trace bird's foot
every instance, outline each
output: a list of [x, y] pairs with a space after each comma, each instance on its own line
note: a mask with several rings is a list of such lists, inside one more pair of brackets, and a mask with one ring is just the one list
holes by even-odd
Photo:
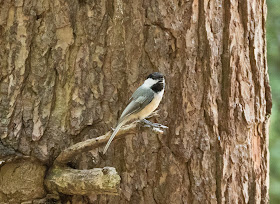
[[143, 125], [146, 127], [158, 128], [167, 129], [168, 127], [164, 125], [157, 123], [153, 123], [148, 120], [144, 119], [140, 121], [145, 124]]

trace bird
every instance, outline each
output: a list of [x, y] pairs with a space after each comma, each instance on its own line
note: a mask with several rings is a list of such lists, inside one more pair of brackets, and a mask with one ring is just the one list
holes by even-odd
[[102, 153], [105, 154], [115, 136], [118, 132], [121, 127], [128, 122], [134, 120], [143, 120], [143, 122], [150, 124], [148, 125], [154, 124], [144, 118], [148, 117], [157, 107], [158, 107], [162, 99], [164, 93], [165, 85], [165, 80], [164, 75], [158, 72], [155, 72], [148, 75], [148, 76], [144, 82], [133, 94], [129, 100], [129, 103], [124, 110], [121, 115], [114, 130], [107, 143]]

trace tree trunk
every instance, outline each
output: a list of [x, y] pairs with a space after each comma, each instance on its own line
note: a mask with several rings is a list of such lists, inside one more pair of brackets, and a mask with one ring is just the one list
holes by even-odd
[[[50, 201], [80, 203], [147, 203], [268, 203], [268, 126], [271, 107], [271, 97], [267, 71], [265, 30], [266, 14], [266, 2], [261, 0], [227, 1], [218, 0], [166, 1], [156, 0], [130, 1], [114, 0], [100, 1], [78, 0], [0, 0], [0, 138], [0, 203], [30, 201], [34, 203], [44, 203]], [[69, 167], [82, 170], [108, 166], [115, 167], [121, 178], [119, 195], [67, 195], [60, 192], [59, 196], [47, 194], [47, 187], [43, 185], [43, 180], [52, 168], [55, 158], [65, 149], [77, 143], [103, 135], [116, 125], [117, 120], [133, 92], [144, 81], [146, 76], [155, 71], [161, 71], [166, 77], [166, 91], [160, 106], [158, 122], [170, 127], [161, 135], [142, 128], [112, 143], [106, 156], [99, 155], [104, 146], [79, 154], [68, 163]]]

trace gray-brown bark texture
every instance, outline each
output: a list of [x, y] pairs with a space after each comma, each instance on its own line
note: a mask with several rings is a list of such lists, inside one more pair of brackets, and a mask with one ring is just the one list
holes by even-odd
[[[145, 204], [204, 203], [268, 203], [268, 120], [271, 109], [271, 99], [267, 73], [265, 32], [266, 10], [265, 0], [193, 0], [187, 1], [137, 0], [133, 1], [115, 0], [100, 1], [82, 0], [0, 0], [0, 135], [1, 139], [0, 146], [1, 165], [0, 174], [0, 203], [31, 201], [45, 203], [49, 200], [56, 200], [56, 203], [70, 201], [74, 203], [141, 203]], [[114, 141], [105, 157], [100, 156], [101, 147], [76, 156], [70, 164], [71, 168], [86, 169], [108, 166], [115, 167], [121, 178], [121, 195], [55, 196], [48, 195], [43, 183], [33, 176], [29, 179], [30, 175], [39, 175], [42, 179], [61, 151], [78, 142], [105, 134], [116, 124], [117, 119], [134, 90], [140, 85], [148, 74], [155, 71], [165, 73], [167, 85], [165, 94], [160, 109], [158, 121], [170, 128], [160, 136], [147, 129], [140, 129], [137, 134], [129, 134], [124, 138]], [[27, 186], [20, 183], [21, 178], [31, 182]], [[10, 184], [8, 178], [14, 179]]]

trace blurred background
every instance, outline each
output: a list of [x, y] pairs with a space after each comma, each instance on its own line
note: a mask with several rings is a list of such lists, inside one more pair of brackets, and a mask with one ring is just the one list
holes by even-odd
[[270, 131], [270, 139], [269, 143], [270, 155], [270, 204], [280, 204], [280, 0], [267, 0], [268, 13], [267, 18], [267, 45], [268, 65], [268, 69], [270, 77], [270, 84], [272, 89], [273, 105], [271, 118]]

